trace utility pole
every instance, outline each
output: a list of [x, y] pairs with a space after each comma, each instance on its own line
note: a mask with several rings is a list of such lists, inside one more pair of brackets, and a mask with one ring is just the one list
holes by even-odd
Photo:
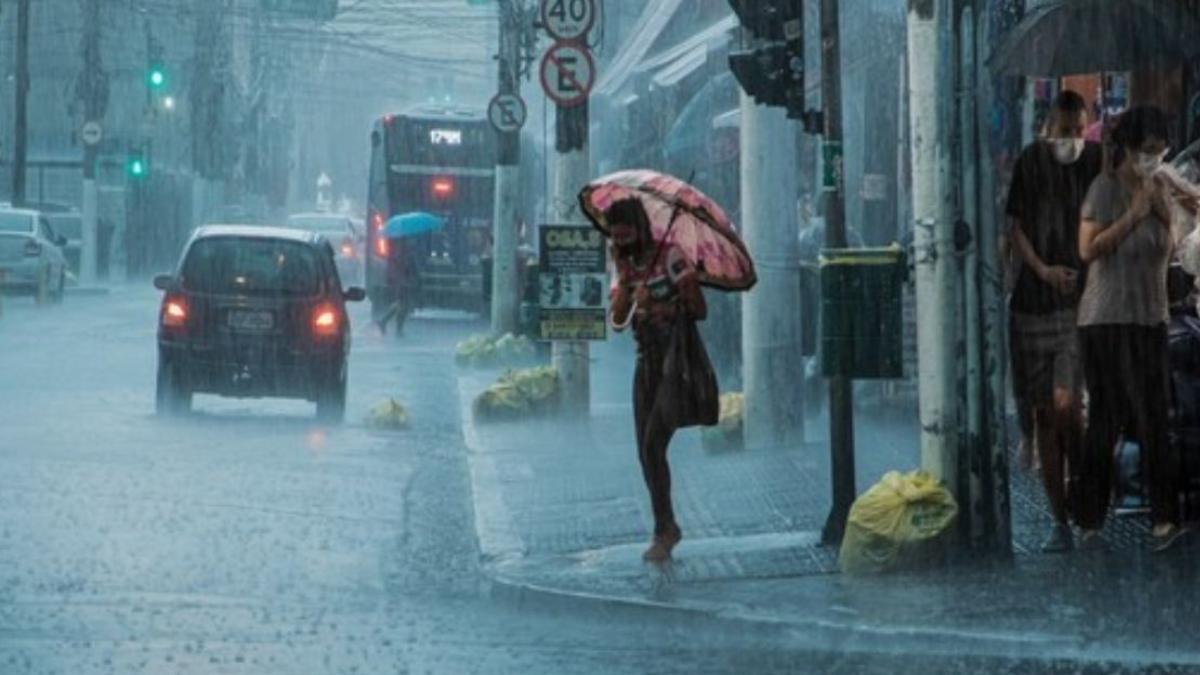
[[[498, 146], [495, 173], [495, 202], [493, 224], [493, 255], [491, 309], [492, 332], [495, 336], [516, 332], [519, 282], [516, 255], [518, 246], [516, 229], [518, 214], [520, 182], [520, 128], [511, 130], [497, 130]], [[499, 18], [498, 90], [500, 96], [520, 96], [521, 53], [524, 12], [518, 0], [499, 0], [498, 8]]]
[[[586, 224], [587, 220], [581, 210], [577, 195], [590, 179], [589, 116], [589, 102], [585, 99], [582, 103], [569, 107], [558, 106], [557, 121], [555, 200], [555, 213], [559, 224]], [[568, 418], [586, 418], [590, 410], [590, 346], [587, 341], [556, 341], [552, 343], [552, 361], [558, 373], [563, 392], [562, 409]]]
[[27, 102], [30, 85], [29, 64], [29, 40], [30, 8], [31, 0], [17, 0], [17, 41], [14, 152], [11, 199], [15, 206], [25, 203], [27, 150]]
[[[541, 0], [541, 24], [557, 41], [543, 57], [540, 73], [543, 89], [556, 103], [556, 159], [554, 208], [557, 224], [588, 226], [588, 220], [583, 213], [578, 197], [580, 190], [588, 183], [590, 176], [589, 119], [590, 93], [597, 74], [587, 38], [597, 14], [594, 0]], [[587, 419], [590, 413], [590, 344], [576, 335], [573, 340], [552, 341], [552, 361], [558, 375], [562, 391], [561, 408], [565, 418], [577, 420]]]
[[[106, 110], [108, 94], [107, 78], [102, 69], [100, 44], [101, 32], [100, 20], [101, 16], [100, 0], [87, 0], [84, 25], [83, 54], [83, 67], [77, 87], [77, 95], [83, 102], [85, 126], [91, 130], [98, 130]], [[98, 202], [96, 172], [99, 138], [91, 138], [85, 135], [84, 140], [82, 199], [82, 211], [80, 273], [81, 281], [84, 285], [95, 283], [97, 274], [97, 236]]]
[[988, 3], [974, 3], [976, 65], [977, 72], [975, 133], [978, 139], [979, 191], [979, 255], [981, 262], [983, 319], [984, 405], [986, 412], [985, 437], [989, 445], [986, 449], [988, 460], [984, 465], [989, 477], [982, 482], [992, 501], [988, 506], [986, 518], [990, 549], [1010, 556], [1012, 551], [1010, 488], [1005, 417], [1006, 402], [1004, 346], [1006, 342], [1005, 299], [998, 249], [1000, 218], [993, 197], [996, 193], [995, 167], [991, 161], [990, 129], [992, 110], [996, 100], [992, 77], [987, 63], [995, 37], [990, 27]]
[[955, 280], [955, 228], [945, 206], [949, 152], [947, 147], [941, 79], [946, 69], [942, 59], [943, 30], [948, 18], [944, 0], [908, 0], [908, 50], [913, 178], [912, 188], [919, 366], [919, 388], [922, 467], [947, 483], [957, 495], [957, 357], [955, 352], [957, 295]]
[[[821, 8], [822, 100], [824, 111], [824, 154], [826, 161], [835, 163], [827, 172], [832, 171], [833, 185], [826, 184], [825, 248], [845, 248], [847, 244], [845, 225], [844, 180], [841, 166], [843, 133], [841, 84], [839, 0], [822, 0]], [[829, 378], [830, 398], [830, 444], [833, 497], [831, 510], [822, 534], [823, 544], [837, 544], [842, 540], [849, 512], [856, 495], [852, 382], [845, 376], [837, 375]]]

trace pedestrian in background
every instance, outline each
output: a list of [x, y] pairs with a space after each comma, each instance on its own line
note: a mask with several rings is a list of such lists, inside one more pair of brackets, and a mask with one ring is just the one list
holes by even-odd
[[693, 321], [703, 321], [707, 315], [707, 306], [694, 269], [675, 247], [657, 245], [653, 238], [649, 219], [640, 201], [631, 198], [614, 202], [605, 215], [610, 228], [613, 260], [618, 273], [612, 293], [611, 309], [614, 327], [620, 331], [631, 324], [638, 347], [633, 397], [636, 435], [643, 477], [649, 492], [654, 519], [654, 538], [642, 557], [649, 562], [665, 562], [682, 537], [673, 509], [670, 470], [667, 457], [669, 444], [675, 430], [664, 380], [665, 367], [678, 313]]
[[[1015, 165], [1006, 210], [1010, 220], [1009, 243], [1021, 263], [1010, 299], [1010, 340], [1014, 392], [1023, 433], [1034, 432], [1043, 485], [1056, 522], [1041, 548], [1047, 552], [1063, 552], [1073, 547], [1070, 519], [1068, 470], [1074, 470], [1082, 434], [1081, 403], [1082, 384], [1077, 331], [1077, 309], [1086, 272], [1078, 247], [1081, 206], [1089, 186], [1103, 168], [1101, 147], [1083, 140], [1087, 121], [1086, 102], [1074, 91], [1063, 91], [1053, 100], [1042, 138], [1025, 149]], [[1026, 438], [1025, 453], [1032, 438]]]
[[389, 239], [387, 262], [384, 274], [386, 295], [388, 304], [376, 321], [381, 332], [386, 334], [389, 323], [395, 322], [395, 335], [401, 338], [407, 318], [416, 310], [419, 300], [421, 279], [420, 266], [420, 254], [401, 239]]
[[1077, 520], [1083, 531], [1082, 544], [1089, 548], [1103, 546], [1100, 535], [1110, 504], [1114, 448], [1123, 434], [1138, 441], [1151, 507], [1153, 548], [1160, 551], [1174, 545], [1186, 531], [1181, 526], [1179, 457], [1169, 441], [1171, 397], [1167, 323], [1169, 319], [1167, 280], [1172, 248], [1170, 195], [1153, 179], [1168, 151], [1168, 117], [1158, 108], [1143, 106], [1126, 111], [1113, 130], [1115, 170], [1102, 174], [1091, 186], [1084, 205], [1079, 236], [1079, 254], [1091, 266], [1078, 314], [1089, 407], [1085, 446], [1080, 458]]

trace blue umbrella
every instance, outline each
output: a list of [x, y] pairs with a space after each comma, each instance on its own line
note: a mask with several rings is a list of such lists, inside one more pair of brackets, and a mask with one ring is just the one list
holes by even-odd
[[388, 238], [402, 238], [415, 236], [439, 230], [443, 226], [444, 220], [426, 212], [412, 212], [392, 217], [387, 221], [383, 230], [384, 236]]

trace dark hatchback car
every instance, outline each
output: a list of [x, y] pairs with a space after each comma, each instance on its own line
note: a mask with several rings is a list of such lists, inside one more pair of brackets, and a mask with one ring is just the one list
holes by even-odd
[[155, 286], [165, 292], [159, 313], [156, 409], [161, 415], [190, 411], [194, 392], [242, 398], [277, 397], [301, 398], [316, 402], [318, 419], [337, 423], [344, 418], [350, 333], [345, 301], [362, 301], [365, 292], [360, 288], [342, 289], [330, 243], [320, 235], [292, 229], [250, 226], [207, 226], [199, 228], [187, 243], [176, 273], [155, 277]]

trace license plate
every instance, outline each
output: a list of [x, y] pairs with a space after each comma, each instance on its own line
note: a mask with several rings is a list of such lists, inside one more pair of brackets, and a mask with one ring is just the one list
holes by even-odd
[[232, 329], [242, 331], [262, 332], [271, 330], [274, 326], [274, 317], [271, 312], [263, 311], [242, 311], [236, 310], [230, 312], [228, 316], [228, 326]]

